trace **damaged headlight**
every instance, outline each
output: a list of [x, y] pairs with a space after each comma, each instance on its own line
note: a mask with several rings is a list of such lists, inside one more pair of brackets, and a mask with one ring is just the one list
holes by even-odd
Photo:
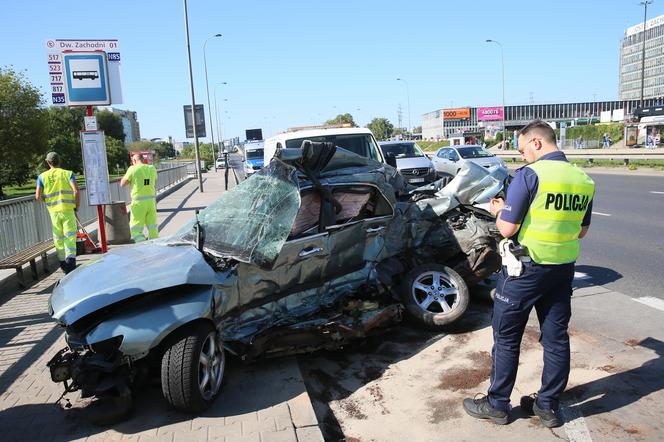
[[123, 334], [115, 337], [94, 343], [89, 345], [90, 350], [95, 353], [106, 354], [111, 354], [118, 350], [123, 340]]

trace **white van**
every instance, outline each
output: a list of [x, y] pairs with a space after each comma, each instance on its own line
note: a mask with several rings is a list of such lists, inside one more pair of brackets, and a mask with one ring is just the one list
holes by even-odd
[[336, 126], [319, 126], [299, 127], [290, 129], [286, 132], [278, 134], [266, 140], [264, 147], [264, 164], [268, 164], [274, 155], [277, 149], [284, 148], [299, 148], [304, 140], [316, 142], [332, 142], [336, 145], [359, 155], [373, 159], [382, 163], [386, 163], [384, 156], [377, 142], [372, 133], [368, 128], [351, 127], [347, 125], [340, 125]]

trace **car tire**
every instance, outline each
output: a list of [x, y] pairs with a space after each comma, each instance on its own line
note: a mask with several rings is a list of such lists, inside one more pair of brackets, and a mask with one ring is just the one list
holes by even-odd
[[171, 406], [182, 411], [194, 413], [199, 413], [205, 410], [213, 401], [220, 391], [225, 370], [225, 354], [218, 336], [217, 332], [211, 324], [203, 323], [198, 323], [187, 327], [174, 335], [165, 349], [161, 363], [161, 382], [163, 395]]
[[440, 329], [454, 322], [462, 316], [468, 307], [470, 298], [468, 287], [460, 275], [449, 267], [437, 264], [423, 264], [415, 267], [408, 273], [402, 283], [400, 294], [408, 316], [417, 323], [431, 329]]

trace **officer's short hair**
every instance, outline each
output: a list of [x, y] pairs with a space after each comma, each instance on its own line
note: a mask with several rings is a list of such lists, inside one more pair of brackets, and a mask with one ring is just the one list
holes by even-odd
[[531, 122], [522, 128], [519, 132], [519, 136], [527, 136], [531, 134], [535, 134], [541, 137], [546, 141], [555, 145], [556, 143], [556, 136], [554, 131], [549, 124], [540, 119], [538, 119]]

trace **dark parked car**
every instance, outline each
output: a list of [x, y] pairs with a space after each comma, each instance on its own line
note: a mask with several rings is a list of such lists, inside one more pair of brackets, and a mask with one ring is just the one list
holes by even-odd
[[227, 352], [246, 360], [338, 347], [399, 323], [405, 315], [425, 327], [439, 328], [456, 321], [470, 303], [468, 287], [485, 278], [500, 266], [496, 248], [497, 231], [492, 216], [472, 204], [499, 192], [504, 178], [477, 166], [466, 169], [443, 189], [441, 181], [412, 191], [394, 168], [326, 143], [303, 142], [303, 149], [282, 149], [270, 165], [226, 193], [172, 237], [115, 250], [63, 277], [50, 298], [50, 314], [65, 329], [68, 346], [49, 361], [53, 381], [63, 382], [70, 392], [81, 388], [83, 397], [111, 398], [128, 412], [131, 404], [131, 387], [152, 374], [160, 375], [164, 398], [177, 409], [200, 412], [220, 393]]

